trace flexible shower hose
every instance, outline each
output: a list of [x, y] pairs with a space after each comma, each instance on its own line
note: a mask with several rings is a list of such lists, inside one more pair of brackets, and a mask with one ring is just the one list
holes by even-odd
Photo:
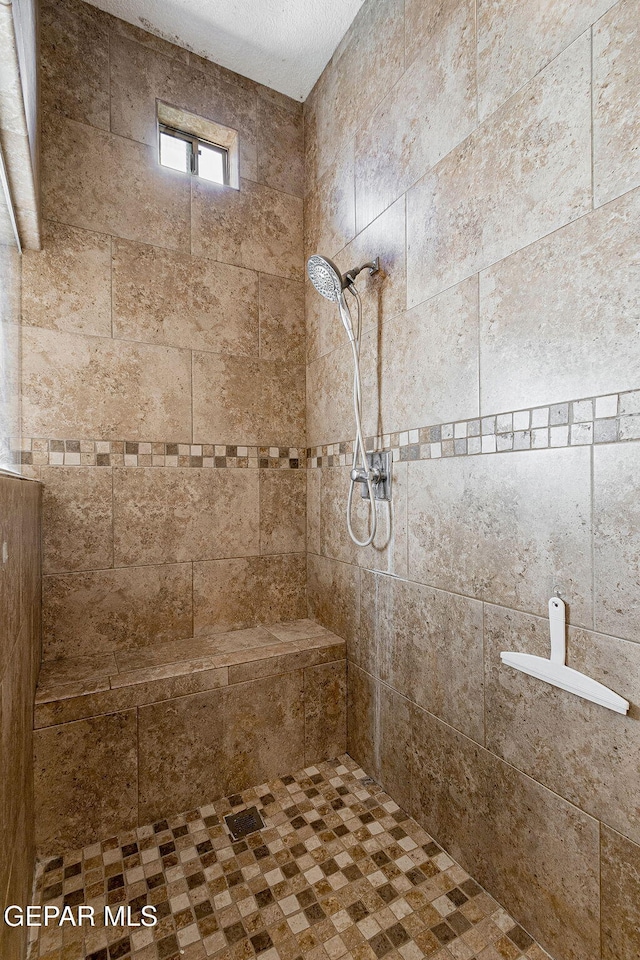
[[355, 298], [357, 305], [357, 322], [355, 332], [353, 331], [349, 309], [345, 301], [340, 303], [340, 311], [346, 310], [347, 316], [342, 318], [348, 333], [352, 349], [354, 364], [353, 395], [354, 415], [356, 430], [353, 459], [353, 471], [357, 471], [359, 454], [362, 462], [362, 470], [366, 479], [369, 496], [369, 508], [370, 516], [368, 537], [364, 540], [359, 540], [353, 531], [351, 519], [353, 496], [356, 481], [351, 476], [347, 505], [347, 526], [350, 538], [357, 547], [366, 547], [372, 543], [376, 535], [377, 523], [376, 507], [373, 486], [367, 461], [362, 428], [362, 394], [360, 368], [360, 341], [362, 308], [360, 296], [355, 286], [352, 284], [347, 288]]

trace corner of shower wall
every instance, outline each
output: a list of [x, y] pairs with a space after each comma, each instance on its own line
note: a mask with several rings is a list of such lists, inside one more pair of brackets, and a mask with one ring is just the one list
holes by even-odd
[[[634, 799], [640, 744], [636, 723], [547, 688], [500, 665], [501, 649], [548, 654], [547, 600], [557, 586], [570, 605], [570, 661], [634, 702], [640, 673], [637, 558], [640, 524], [636, 492], [640, 445], [636, 281], [640, 171], [634, 146], [640, 134], [638, 104], [628, 91], [638, 83], [638, 16], [633, 0], [599, 4], [568, 20], [570, 3], [560, 2], [542, 24], [537, 3], [484, 5], [459, 0], [443, 5], [436, 22], [423, 0], [367, 0], [305, 105], [305, 255], [321, 252], [343, 269], [379, 254], [383, 272], [362, 284], [366, 310], [362, 354], [366, 435], [375, 447], [394, 450], [393, 530], [373, 550], [357, 552], [346, 537], [344, 516], [352, 435], [349, 350], [336, 311], [307, 285], [308, 598], [310, 614], [348, 640], [348, 747], [353, 756], [559, 960], [640, 956], [640, 842]], [[505, 60], [503, 37], [518, 54]]]

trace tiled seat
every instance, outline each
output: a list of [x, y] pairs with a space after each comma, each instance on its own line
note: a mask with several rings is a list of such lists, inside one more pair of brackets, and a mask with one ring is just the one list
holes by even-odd
[[143, 649], [43, 663], [35, 705], [36, 804], [38, 808], [39, 848], [44, 855], [89, 842], [93, 839], [249, 786], [297, 767], [336, 756], [346, 749], [346, 669], [344, 641], [311, 620], [302, 620], [173, 642]]

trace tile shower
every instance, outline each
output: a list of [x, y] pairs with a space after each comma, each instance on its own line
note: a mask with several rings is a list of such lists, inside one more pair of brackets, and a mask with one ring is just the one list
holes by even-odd
[[[34, 842], [38, 857], [36, 897], [53, 904], [162, 904], [157, 931], [43, 934], [31, 946], [33, 960], [249, 958], [496, 960], [637, 960], [640, 950], [639, 542], [640, 380], [638, 376], [639, 216], [638, 8], [632, 0], [511, 4], [508, 0], [366, 0], [304, 105], [77, 0], [41, 0], [40, 13], [42, 248], [23, 252], [21, 429], [9, 431], [16, 478], [2, 478], [2, 500], [24, 515], [25, 568], [10, 575], [30, 585], [0, 661], [3, 705], [20, 714], [19, 735], [3, 736], [3, 766], [24, 773], [23, 805], [3, 796], [2, 863], [19, 835], [24, 860], [0, 875], [12, 902], [27, 902]], [[366, 446], [393, 451], [393, 502], [379, 505], [374, 544], [358, 550], [346, 535], [345, 508], [353, 445], [350, 350], [336, 311], [303, 277], [306, 257], [329, 255], [342, 271], [379, 255], [382, 272], [358, 281], [364, 305], [361, 357]], [[236, 191], [175, 174], [156, 164], [156, 100], [226, 124], [239, 132], [241, 189]], [[606, 683], [632, 703], [624, 718], [512, 671], [499, 662], [502, 649], [548, 655], [547, 599], [557, 589], [568, 605], [568, 664]], [[238, 847], [223, 828], [222, 814], [255, 803], [262, 808], [267, 828]], [[42, 490], [42, 658], [32, 732], [29, 711], [40, 648], [39, 607], [27, 608], [39, 584], [36, 527]], [[3, 956], [22, 960], [24, 941], [3, 928]], [[34, 656], [8, 656], [26, 630]], [[368, 512], [358, 501], [354, 521], [364, 534]], [[32, 737], [35, 792], [28, 784]]]

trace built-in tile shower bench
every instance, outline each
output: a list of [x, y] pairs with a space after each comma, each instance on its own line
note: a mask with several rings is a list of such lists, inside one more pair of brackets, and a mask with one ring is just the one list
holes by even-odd
[[35, 706], [35, 767], [36, 825], [39, 854], [45, 856], [72, 849], [244, 789], [299, 768], [343, 753], [346, 749], [346, 666], [344, 641], [308, 619], [205, 637], [193, 638], [144, 649], [43, 663]]

